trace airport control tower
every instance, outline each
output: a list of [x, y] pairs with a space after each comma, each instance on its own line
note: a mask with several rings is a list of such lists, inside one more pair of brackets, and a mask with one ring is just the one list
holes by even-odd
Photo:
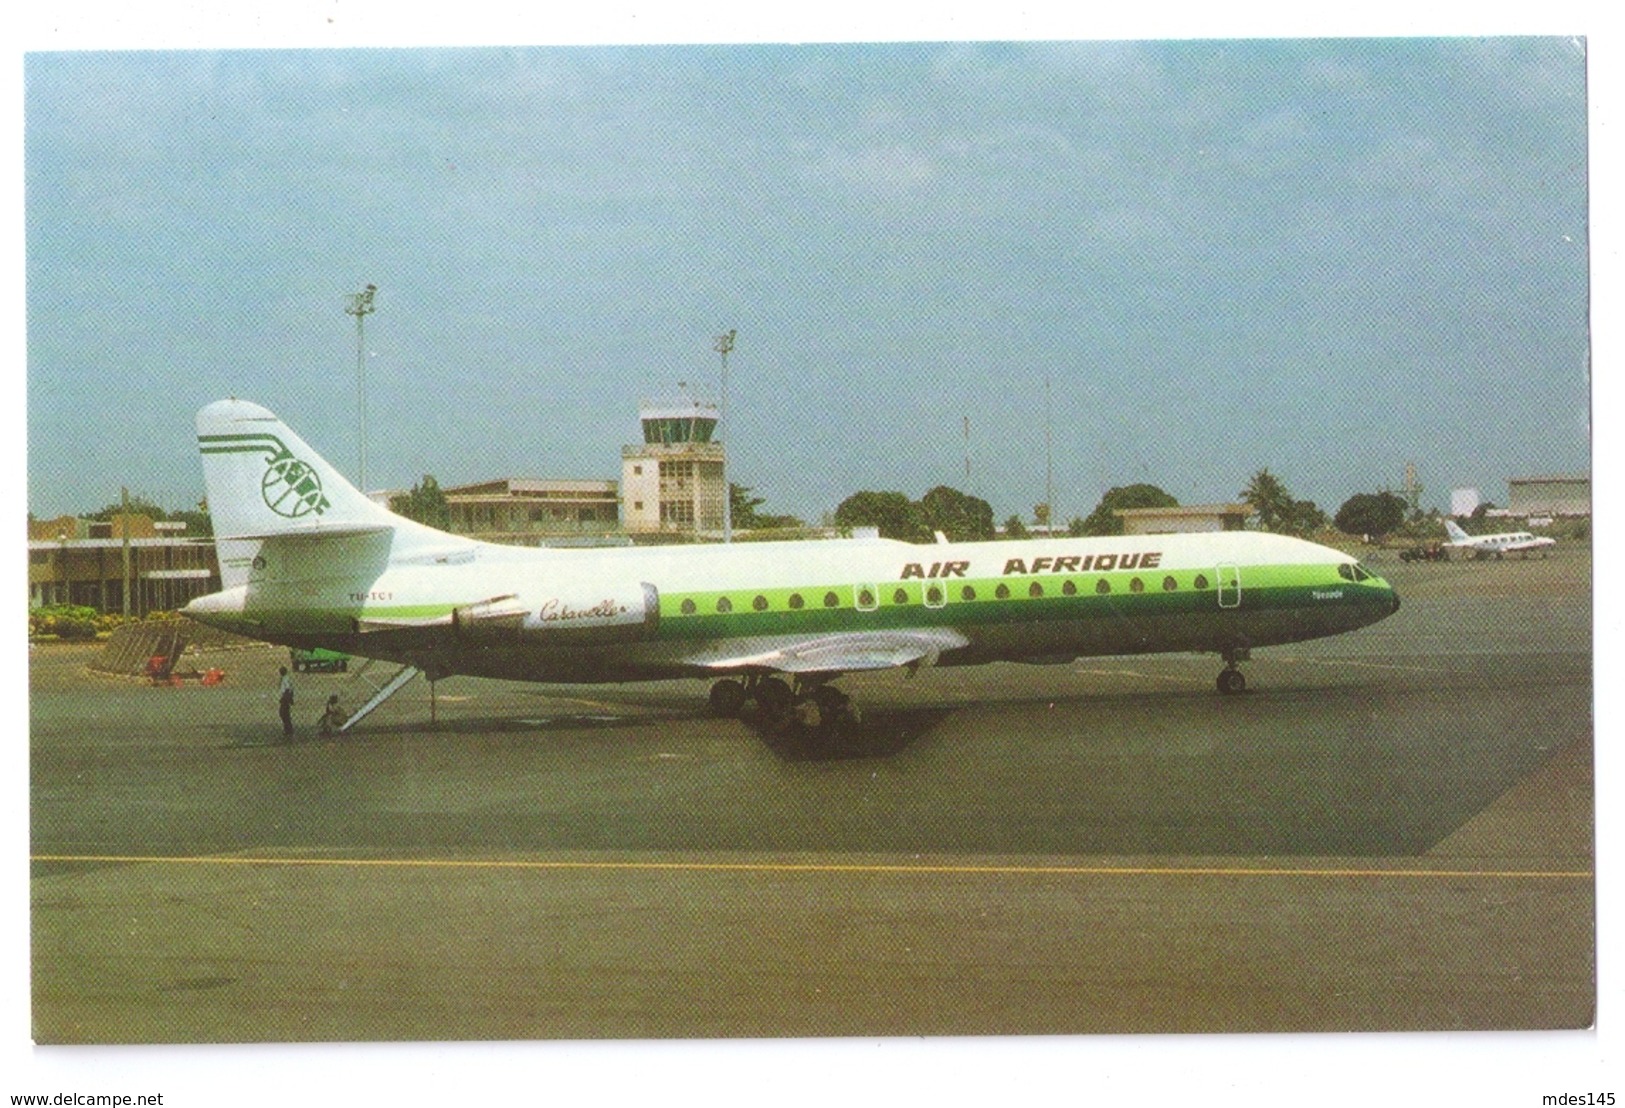
[[719, 418], [716, 405], [686, 397], [675, 402], [645, 403], [639, 410], [644, 442], [623, 447], [622, 507], [625, 529], [631, 534], [670, 533], [720, 534], [724, 524], [724, 445], [711, 440]]

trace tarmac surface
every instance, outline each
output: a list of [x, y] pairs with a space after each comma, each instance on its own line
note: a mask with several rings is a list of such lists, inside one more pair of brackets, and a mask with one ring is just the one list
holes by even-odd
[[952, 668], [842, 680], [867, 713], [863, 729], [827, 743], [707, 717], [702, 682], [559, 688], [456, 678], [440, 683], [431, 727], [428, 686], [416, 682], [345, 737], [319, 738], [313, 720], [332, 691], [353, 709], [389, 671], [297, 676], [299, 735], [280, 743], [273, 648], [219, 651], [197, 661], [227, 670], [223, 686], [163, 688], [90, 672], [88, 647], [41, 646], [30, 653], [33, 1033], [39, 1043], [109, 1043], [1579, 1028], [1592, 1024], [1596, 1005], [1590, 553], [1569, 543], [1548, 560], [1380, 566], [1404, 601], [1391, 620], [1336, 639], [1256, 651], [1243, 696], [1217, 695], [1214, 656], [1083, 659], [1065, 666]]

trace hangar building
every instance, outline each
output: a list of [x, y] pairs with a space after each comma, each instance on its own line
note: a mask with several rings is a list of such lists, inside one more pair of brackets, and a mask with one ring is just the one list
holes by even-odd
[[1225, 503], [1221, 504], [1189, 505], [1155, 508], [1121, 509], [1114, 513], [1123, 520], [1125, 535], [1241, 531], [1252, 508], [1245, 504]]
[[1525, 517], [1566, 516], [1591, 516], [1591, 488], [1589, 475], [1557, 475], [1509, 479], [1508, 511], [1510, 515]]

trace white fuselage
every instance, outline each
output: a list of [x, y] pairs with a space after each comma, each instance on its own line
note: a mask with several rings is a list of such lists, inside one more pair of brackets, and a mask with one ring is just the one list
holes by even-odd
[[[382, 537], [353, 537], [348, 557], [310, 564], [296, 544], [267, 543], [247, 584], [198, 601], [187, 612], [195, 618], [276, 641], [397, 660], [436, 673], [469, 673], [537, 680], [593, 681], [750, 671], [776, 650], [838, 636], [954, 635], [939, 642], [943, 664], [1185, 650], [1221, 650], [1335, 634], [1387, 616], [1397, 604], [1385, 582], [1362, 571], [1357, 581], [1349, 558], [1328, 548], [1260, 532], [917, 545], [885, 540], [681, 546], [577, 551], [531, 550], [479, 544], [442, 556], [393, 562]], [[832, 668], [867, 668], [835, 651]]]

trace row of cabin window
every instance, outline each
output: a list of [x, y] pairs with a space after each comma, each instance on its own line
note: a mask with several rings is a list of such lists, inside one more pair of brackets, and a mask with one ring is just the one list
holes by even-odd
[[[946, 601], [940, 585], [932, 584], [925, 589], [925, 603], [938, 607]], [[857, 593], [857, 606], [863, 610], [876, 607], [875, 593], [865, 587]], [[733, 611], [733, 601], [724, 595], [716, 600], [716, 611], [721, 614]], [[806, 602], [800, 593], [792, 593], [786, 603], [791, 610], [803, 609]], [[837, 592], [829, 591], [823, 595], [824, 608], [836, 608], [841, 604]], [[1045, 595], [1043, 582], [1033, 581], [1028, 588], [1028, 597], [1039, 598]], [[894, 606], [906, 605], [909, 601], [907, 589], [897, 588], [893, 595]], [[683, 615], [694, 615], [698, 607], [692, 598], [681, 601], [680, 610]], [[1065, 596], [1075, 596], [1078, 590], [1075, 581], [1069, 579], [1062, 582], [1061, 593]], [[768, 598], [759, 594], [751, 601], [754, 611], [766, 611], [769, 606]], [[960, 588], [961, 600], [974, 601], [977, 597], [976, 588], [967, 584]], [[1110, 581], [1100, 577], [1095, 586], [1096, 593], [1102, 595], [1112, 592]], [[1136, 576], [1129, 583], [1129, 591], [1137, 594], [1145, 592], [1145, 582]], [[1011, 594], [1010, 586], [1000, 583], [994, 591], [995, 599], [1008, 599]], [[1164, 591], [1175, 591], [1179, 586], [1174, 576], [1166, 576], [1161, 583]], [[1205, 575], [1196, 575], [1192, 586], [1199, 591], [1210, 587]]]

